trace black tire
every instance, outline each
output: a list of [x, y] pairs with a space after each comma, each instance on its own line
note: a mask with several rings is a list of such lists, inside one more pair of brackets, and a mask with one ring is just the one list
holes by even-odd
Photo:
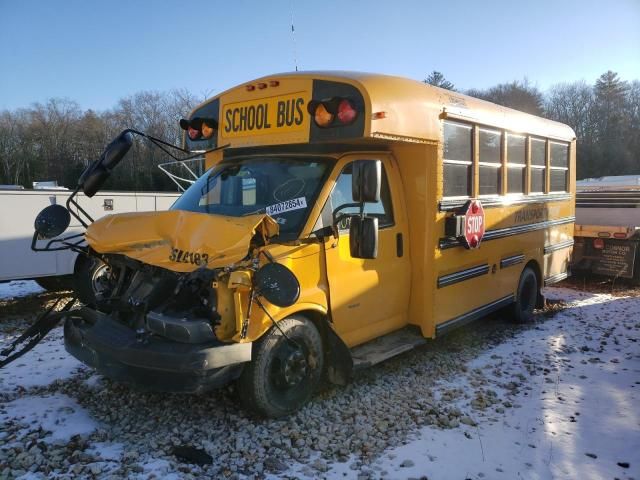
[[48, 291], [54, 292], [61, 291], [72, 290], [74, 286], [73, 279], [72, 275], [65, 275], [61, 276], [41, 277], [35, 279], [36, 283], [43, 288]]
[[80, 301], [87, 305], [95, 305], [97, 302], [97, 296], [105, 290], [107, 286], [104, 282], [100, 282], [104, 275], [108, 275], [109, 271], [109, 267], [97, 258], [84, 255], [78, 255], [75, 265], [73, 279], [74, 289]]
[[512, 317], [515, 322], [520, 323], [527, 323], [533, 321], [534, 316], [533, 312], [536, 305], [539, 293], [538, 279], [533, 269], [527, 266], [523, 271], [520, 277], [516, 294], [515, 302], [512, 306]]
[[309, 400], [320, 383], [324, 366], [324, 358], [322, 338], [313, 322], [302, 316], [293, 316], [278, 322], [278, 326], [295, 344], [285, 338], [278, 328], [274, 326], [253, 345], [252, 361], [246, 365], [238, 381], [238, 390], [241, 402], [245, 408], [260, 415], [273, 418], [284, 416], [297, 410]]

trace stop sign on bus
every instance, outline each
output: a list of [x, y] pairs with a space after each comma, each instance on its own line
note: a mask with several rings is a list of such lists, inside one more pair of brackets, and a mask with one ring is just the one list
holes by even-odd
[[467, 205], [467, 207], [464, 213], [463, 234], [466, 249], [472, 249], [478, 248], [481, 242], [485, 232], [485, 219], [484, 210], [480, 201], [478, 200], [471, 200]]

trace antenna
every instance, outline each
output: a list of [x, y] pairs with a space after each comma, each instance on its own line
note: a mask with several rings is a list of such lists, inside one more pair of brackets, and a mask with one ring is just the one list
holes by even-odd
[[291, 0], [291, 34], [293, 50], [293, 57], [295, 69], [296, 73], [298, 70], [297, 54], [296, 50], [295, 31], [294, 23], [293, 10], [293, 6], [294, 0]]

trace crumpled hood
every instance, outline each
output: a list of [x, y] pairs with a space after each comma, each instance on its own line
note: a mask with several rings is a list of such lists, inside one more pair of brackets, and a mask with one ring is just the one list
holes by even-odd
[[96, 221], [88, 227], [85, 236], [88, 243], [94, 250], [100, 253], [122, 254], [142, 262], [178, 272], [190, 272], [205, 264], [211, 269], [230, 265], [241, 260], [247, 255], [251, 239], [256, 232], [268, 238], [277, 234], [280, 229], [276, 221], [264, 214], [260, 214], [243, 217], [232, 217], [175, 210], [159, 212], [127, 213], [106, 216]]

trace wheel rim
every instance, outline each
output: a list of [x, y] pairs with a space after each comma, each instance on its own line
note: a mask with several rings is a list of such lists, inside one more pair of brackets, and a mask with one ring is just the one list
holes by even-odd
[[110, 267], [106, 264], [102, 264], [93, 271], [91, 278], [91, 286], [93, 291], [95, 295], [102, 295], [110, 289], [110, 285], [111, 273]]
[[272, 363], [271, 374], [270, 376], [274, 385], [281, 390], [290, 390], [300, 385], [310, 374], [310, 369], [305, 350], [302, 346], [294, 345], [290, 345], [288, 341], [285, 341], [276, 352], [274, 360]]

